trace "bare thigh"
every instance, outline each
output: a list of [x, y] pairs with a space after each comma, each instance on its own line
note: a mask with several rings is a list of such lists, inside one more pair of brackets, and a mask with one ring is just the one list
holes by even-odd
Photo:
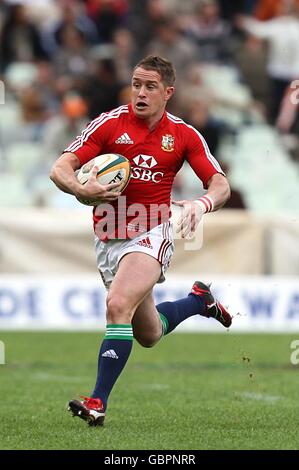
[[142, 302], [152, 291], [153, 287], [159, 279], [161, 272], [161, 267], [159, 262], [154, 258], [146, 254], [137, 252], [127, 254], [121, 259], [118, 270], [109, 290], [107, 298], [107, 319], [108, 323], [120, 324], [123, 323], [131, 323], [135, 312], [137, 308]]

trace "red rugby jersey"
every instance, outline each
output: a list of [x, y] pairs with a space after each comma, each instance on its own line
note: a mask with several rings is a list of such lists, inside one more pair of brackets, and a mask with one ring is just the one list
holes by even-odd
[[[154, 130], [150, 131], [145, 121], [136, 117], [130, 104], [102, 114], [87, 125], [84, 131], [66, 148], [64, 152], [72, 152], [78, 157], [82, 165], [98, 155], [106, 153], [115, 153], [120, 154], [128, 158], [131, 164], [132, 170], [131, 180], [120, 198], [112, 204], [114, 210], [113, 214], [114, 222], [110, 226], [109, 235], [105, 238], [125, 238], [154, 227], [156, 225], [169, 219], [170, 215], [170, 200], [171, 190], [174, 178], [186, 159], [205, 187], [213, 174], [223, 172], [217, 160], [212, 156], [202, 135], [193, 127], [182, 120], [165, 111], [162, 118]], [[107, 213], [103, 213], [103, 204], [94, 208], [93, 214], [95, 231], [105, 221]], [[142, 204], [141, 213], [135, 204]], [[161, 211], [157, 206], [163, 207]]]

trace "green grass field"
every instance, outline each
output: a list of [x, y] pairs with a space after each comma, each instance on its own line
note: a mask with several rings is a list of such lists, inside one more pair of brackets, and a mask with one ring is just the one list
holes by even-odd
[[107, 417], [104, 428], [89, 428], [84, 421], [73, 417], [65, 410], [68, 400], [90, 392], [94, 384], [99, 339], [100, 335], [88, 333], [36, 333], [6, 332], [0, 334], [0, 340], [4, 341], [6, 350], [6, 365], [0, 365], [0, 388], [1, 392], [0, 409], [0, 449], [103, 449], [107, 450], [142, 449], [156, 450], [235, 449], [299, 449], [298, 419], [299, 415], [299, 367], [290, 363], [290, 344], [298, 335], [270, 335], [198, 334], [171, 334], [153, 349], [144, 349], [135, 344], [128, 364], [111, 395]]

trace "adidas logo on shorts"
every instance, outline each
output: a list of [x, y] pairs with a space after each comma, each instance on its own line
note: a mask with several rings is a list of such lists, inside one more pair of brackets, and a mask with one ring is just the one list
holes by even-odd
[[146, 248], [153, 249], [153, 247], [150, 241], [150, 238], [148, 237], [145, 238], [137, 242], [136, 244], [142, 246]]
[[110, 350], [108, 350], [102, 354], [102, 357], [108, 357], [114, 359], [118, 359], [118, 357], [114, 350], [112, 349]]

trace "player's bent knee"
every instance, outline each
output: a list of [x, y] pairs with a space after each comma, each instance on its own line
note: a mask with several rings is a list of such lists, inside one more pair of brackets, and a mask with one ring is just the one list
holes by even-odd
[[137, 342], [143, 347], [146, 348], [150, 348], [154, 347], [157, 342], [158, 341], [145, 341], [142, 339], [140, 339], [136, 338]]
[[131, 323], [132, 315], [131, 310], [125, 297], [119, 296], [109, 297], [108, 295], [107, 302], [107, 321], [113, 324], [122, 323], [126, 324]]
[[143, 336], [139, 337], [138, 335], [134, 334], [134, 337], [141, 346], [147, 348], [151, 348], [155, 346], [160, 339], [160, 337], [156, 336], [155, 337], [151, 336]]

